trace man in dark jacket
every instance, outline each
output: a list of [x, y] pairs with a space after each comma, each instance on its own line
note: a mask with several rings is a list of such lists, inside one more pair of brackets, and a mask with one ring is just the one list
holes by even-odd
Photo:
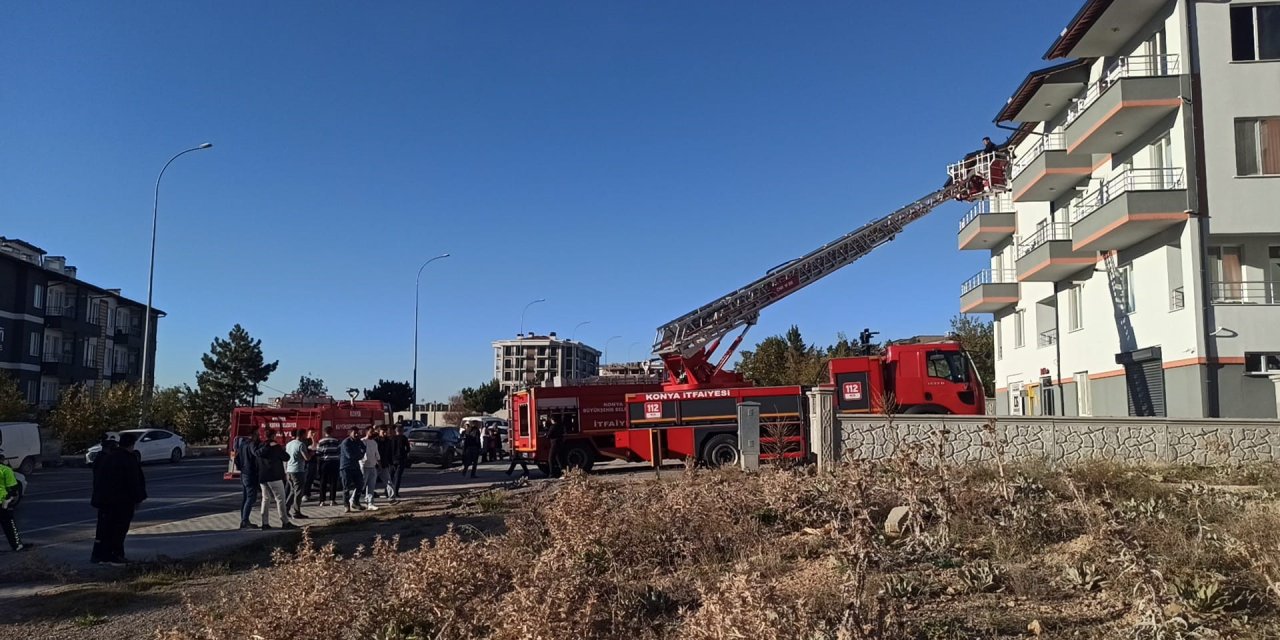
[[258, 434], [255, 430], [250, 437], [240, 437], [237, 442], [234, 463], [239, 472], [242, 483], [242, 499], [240, 529], [254, 529], [258, 527], [250, 522], [250, 515], [260, 495], [256, 449], [260, 442]]
[[343, 439], [339, 447], [339, 470], [341, 475], [347, 512], [349, 513], [359, 508], [362, 487], [364, 483], [362, 467], [362, 461], [366, 452], [366, 448], [360, 437], [360, 428], [351, 428], [347, 438]]
[[126, 562], [123, 545], [137, 505], [146, 499], [145, 479], [139, 458], [133, 450], [138, 434], [126, 433], [121, 435], [118, 444], [104, 438], [102, 451], [94, 461], [91, 505], [98, 510], [97, 528], [90, 562], [111, 564], [116, 567]]
[[330, 424], [323, 428], [324, 437], [317, 442], [317, 452], [315, 458], [319, 459], [320, 471], [320, 506], [336, 505], [336, 492], [340, 482], [340, 473], [341, 441], [333, 437], [333, 428]]
[[396, 425], [392, 433], [388, 438], [392, 443], [390, 460], [391, 470], [391, 477], [393, 485], [395, 498], [399, 498], [403, 474], [405, 469], [409, 466], [409, 456], [411, 444], [406, 436], [402, 425]]
[[547, 463], [548, 465], [549, 477], [558, 477], [562, 474], [563, 468], [562, 458], [564, 454], [564, 442], [565, 430], [558, 417], [551, 415], [546, 436], [549, 442]]
[[378, 478], [384, 485], [384, 495], [389, 500], [394, 500], [396, 496], [392, 480], [391, 467], [393, 461], [394, 447], [392, 440], [390, 426], [385, 424], [376, 429], [376, 440], [378, 444], [380, 465], [377, 472]]
[[261, 529], [270, 529], [269, 520], [268, 496], [274, 499], [281, 523], [281, 529], [297, 528], [290, 523], [285, 505], [285, 463], [289, 460], [289, 456], [281, 445], [276, 441], [274, 429], [266, 429], [266, 440], [259, 444], [256, 451], [259, 487], [262, 493], [260, 510], [262, 522]]

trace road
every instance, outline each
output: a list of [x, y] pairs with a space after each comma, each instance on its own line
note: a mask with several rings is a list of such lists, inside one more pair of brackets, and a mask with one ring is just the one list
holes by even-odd
[[[226, 481], [221, 478], [227, 464], [226, 458], [189, 458], [177, 464], [157, 463], [144, 465], [148, 496], [137, 512], [132, 527], [133, 531], [149, 525], [168, 523], [239, 510], [241, 492], [239, 481]], [[24, 539], [42, 547], [65, 546], [69, 543], [85, 543], [93, 538], [96, 522], [96, 512], [89, 504], [92, 482], [91, 470], [86, 468], [58, 468], [38, 471], [30, 476], [28, 490], [17, 512], [17, 522]], [[415, 466], [406, 471], [403, 483], [407, 495], [411, 496], [425, 492], [448, 491], [487, 486], [510, 479], [504, 473], [508, 462], [481, 463], [477, 479], [464, 478], [456, 466], [445, 471], [434, 466]], [[604, 473], [644, 469], [641, 465], [611, 463], [599, 466]], [[540, 472], [531, 468], [533, 478], [540, 478]]]
[[[191, 458], [176, 464], [148, 464], [143, 467], [147, 482], [148, 498], [137, 511], [133, 527], [195, 517], [236, 508], [239, 503], [239, 483], [220, 479], [227, 463], [226, 458]], [[18, 510], [18, 523], [24, 539], [46, 545], [92, 538], [96, 521], [96, 511], [89, 505], [92, 483], [92, 471], [88, 468], [61, 468], [41, 470], [29, 476], [28, 490]]]

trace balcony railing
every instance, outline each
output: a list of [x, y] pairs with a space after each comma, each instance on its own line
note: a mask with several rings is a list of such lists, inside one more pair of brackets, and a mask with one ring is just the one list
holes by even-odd
[[1212, 304], [1242, 304], [1269, 305], [1280, 304], [1280, 282], [1272, 281], [1240, 281], [1236, 282], [1210, 282], [1210, 298]]
[[1044, 331], [1039, 334], [1038, 346], [1041, 348], [1052, 346], [1057, 343], [1058, 337], [1058, 332], [1056, 328]]
[[1049, 242], [1062, 240], [1071, 241], [1070, 224], [1063, 222], [1057, 222], [1047, 224], [1039, 228], [1033, 233], [1021, 241], [1018, 246], [1018, 259]]
[[1142, 55], [1119, 58], [1104, 74], [1103, 78], [1089, 86], [1082, 97], [1076, 99], [1068, 109], [1065, 125], [1069, 126], [1105, 93], [1115, 83], [1124, 78], [1169, 76], [1179, 74], [1179, 58], [1177, 54], [1168, 54], [1164, 55]]
[[76, 317], [76, 309], [74, 305], [68, 304], [50, 304], [46, 310], [46, 316], [74, 318]]
[[1069, 207], [1070, 218], [1073, 223], [1082, 219], [1125, 193], [1137, 191], [1151, 191], [1184, 189], [1184, 170], [1180, 168], [1153, 168], [1151, 169], [1127, 169], [1102, 184], [1096, 189], [1072, 201]]
[[982, 285], [987, 284], [1016, 283], [1016, 270], [1010, 269], [984, 269], [961, 284], [961, 295], [967, 294]]
[[1065, 133], [1058, 131], [1041, 136], [1039, 140], [1028, 152], [1017, 159], [1013, 165], [1012, 177], [1016, 177], [1042, 155], [1048, 151], [1066, 151]]
[[1015, 213], [1011, 195], [1007, 193], [1002, 193], [990, 198], [986, 198], [976, 201], [974, 205], [961, 220], [959, 224], [959, 229], [962, 230], [971, 222], [980, 215], [996, 213]]
[[68, 352], [45, 351], [43, 355], [43, 362], [50, 363], [71, 364], [73, 360], [73, 354]]

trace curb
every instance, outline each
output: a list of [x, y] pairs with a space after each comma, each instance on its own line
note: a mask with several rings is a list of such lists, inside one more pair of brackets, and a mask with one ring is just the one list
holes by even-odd
[[[84, 455], [63, 455], [55, 457], [46, 458], [41, 461], [41, 468], [84, 468], [90, 465], [86, 463]], [[225, 457], [225, 450], [220, 446], [203, 446], [193, 447], [189, 446], [184, 457], [188, 459], [193, 458]]]

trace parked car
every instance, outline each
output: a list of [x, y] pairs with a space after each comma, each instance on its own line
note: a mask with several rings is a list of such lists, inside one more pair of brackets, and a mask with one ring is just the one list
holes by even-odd
[[409, 459], [410, 463], [434, 463], [446, 468], [460, 457], [461, 433], [457, 427], [425, 427], [411, 430], [406, 434], [410, 442], [410, 448]]
[[[135, 446], [135, 453], [142, 462], [165, 461], [172, 463], [177, 463], [185, 456], [187, 448], [185, 441], [178, 435], [170, 431], [161, 429], [134, 429], [115, 432], [108, 432], [108, 439], [118, 440], [122, 434], [134, 434], [138, 436]], [[86, 464], [92, 464], [103, 448], [100, 443], [90, 448], [85, 455]]]
[[0, 424], [0, 449], [4, 450], [5, 461], [11, 468], [24, 474], [29, 474], [34, 471], [40, 458], [41, 450], [41, 445], [38, 425], [34, 423], [20, 422], [6, 422]]

